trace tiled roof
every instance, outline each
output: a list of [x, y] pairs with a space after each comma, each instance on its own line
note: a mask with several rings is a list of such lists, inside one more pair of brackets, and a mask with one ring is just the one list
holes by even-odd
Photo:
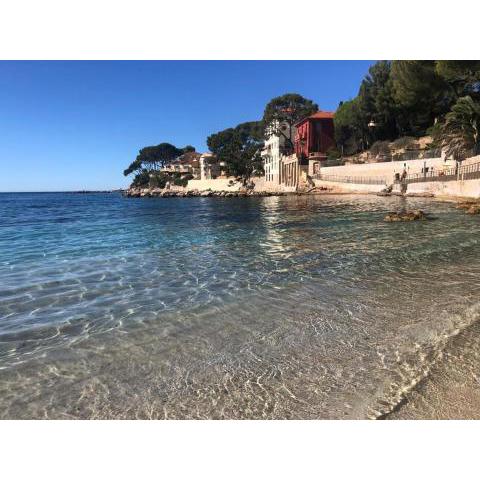
[[322, 111], [318, 111], [313, 114], [301, 120], [295, 124], [296, 126], [301, 124], [305, 122], [308, 119], [333, 119], [334, 117], [334, 112]]
[[334, 112], [322, 111], [318, 111], [307, 118], [334, 118]]

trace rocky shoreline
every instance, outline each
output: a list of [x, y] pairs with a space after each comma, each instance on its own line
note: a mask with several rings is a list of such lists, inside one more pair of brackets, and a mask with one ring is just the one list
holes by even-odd
[[425, 213], [421, 210], [414, 210], [412, 211], [408, 211], [392, 212], [387, 215], [384, 219], [384, 221], [389, 222], [402, 222], [420, 220], [426, 220], [431, 218]]
[[197, 197], [251, 197], [284, 196], [289, 194], [286, 192], [273, 192], [249, 190], [231, 191], [217, 191], [207, 190], [203, 191], [193, 190], [168, 190], [157, 188], [131, 188], [124, 191], [123, 195], [127, 197], [138, 198], [174, 198]]
[[456, 209], [461, 209], [465, 211], [465, 213], [472, 215], [480, 214], [480, 201], [465, 201], [458, 203]]

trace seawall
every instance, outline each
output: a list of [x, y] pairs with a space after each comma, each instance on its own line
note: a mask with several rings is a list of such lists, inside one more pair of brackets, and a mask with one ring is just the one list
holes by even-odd
[[429, 182], [409, 183], [407, 187], [407, 194], [430, 194], [435, 197], [456, 198], [471, 198], [476, 199], [480, 198], [480, 179], [472, 179], [470, 180], [447, 181], [445, 182], [435, 181]]
[[435, 171], [444, 168], [445, 162], [442, 158], [434, 158], [432, 159], [420, 159], [404, 161], [383, 162], [375, 163], [357, 164], [328, 167], [323, 167], [319, 170], [321, 175], [352, 176], [381, 177], [385, 179], [387, 183], [392, 183], [396, 173], [402, 173], [405, 165], [407, 169], [407, 173], [411, 174], [416, 173], [420, 173], [425, 166], [429, 168], [434, 168]]
[[378, 193], [385, 189], [386, 184], [368, 184], [352, 183], [338, 182], [322, 180], [314, 180], [315, 186], [322, 190], [327, 190], [331, 193], [348, 193], [367, 194], [371, 194]]

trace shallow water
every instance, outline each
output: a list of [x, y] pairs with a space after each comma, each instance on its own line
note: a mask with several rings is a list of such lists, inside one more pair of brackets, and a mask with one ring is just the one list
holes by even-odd
[[[369, 196], [321, 196], [240, 198], [129, 199], [113, 194], [0, 194], [0, 418], [376, 418], [390, 413], [442, 360], [445, 345], [479, 319], [480, 267], [479, 218], [465, 215], [448, 204], [426, 199], [406, 199]], [[399, 224], [383, 223], [385, 213], [402, 207], [421, 208], [433, 214], [437, 220]]]

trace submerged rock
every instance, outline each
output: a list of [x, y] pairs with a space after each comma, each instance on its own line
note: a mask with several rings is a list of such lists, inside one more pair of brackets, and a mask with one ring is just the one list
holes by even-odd
[[463, 201], [459, 203], [456, 206], [457, 209], [468, 209], [473, 206], [480, 205], [480, 203], [475, 201]]
[[476, 205], [471, 205], [466, 211], [467, 214], [472, 214], [470, 215], [479, 214], [480, 212], [480, 204], [474, 204]]
[[389, 185], [391, 186], [387, 186], [379, 192], [377, 192], [377, 196], [391, 196], [393, 189], [393, 185]]
[[414, 211], [409, 211], [393, 212], [389, 213], [384, 219], [384, 221], [389, 222], [402, 222], [420, 220], [425, 220], [429, 217], [421, 210], [412, 210]]
[[459, 202], [456, 206], [457, 209], [461, 209], [466, 211], [464, 212], [471, 215], [480, 214], [480, 201], [468, 200], [466, 201]]
[[465, 201], [458, 203], [456, 206], [457, 209], [462, 209], [466, 211], [464, 212], [471, 215], [480, 214], [480, 202], [478, 201]]
[[429, 192], [411, 192], [413, 193], [408, 193], [404, 196], [409, 197], [428, 198], [434, 197], [434, 194]]

